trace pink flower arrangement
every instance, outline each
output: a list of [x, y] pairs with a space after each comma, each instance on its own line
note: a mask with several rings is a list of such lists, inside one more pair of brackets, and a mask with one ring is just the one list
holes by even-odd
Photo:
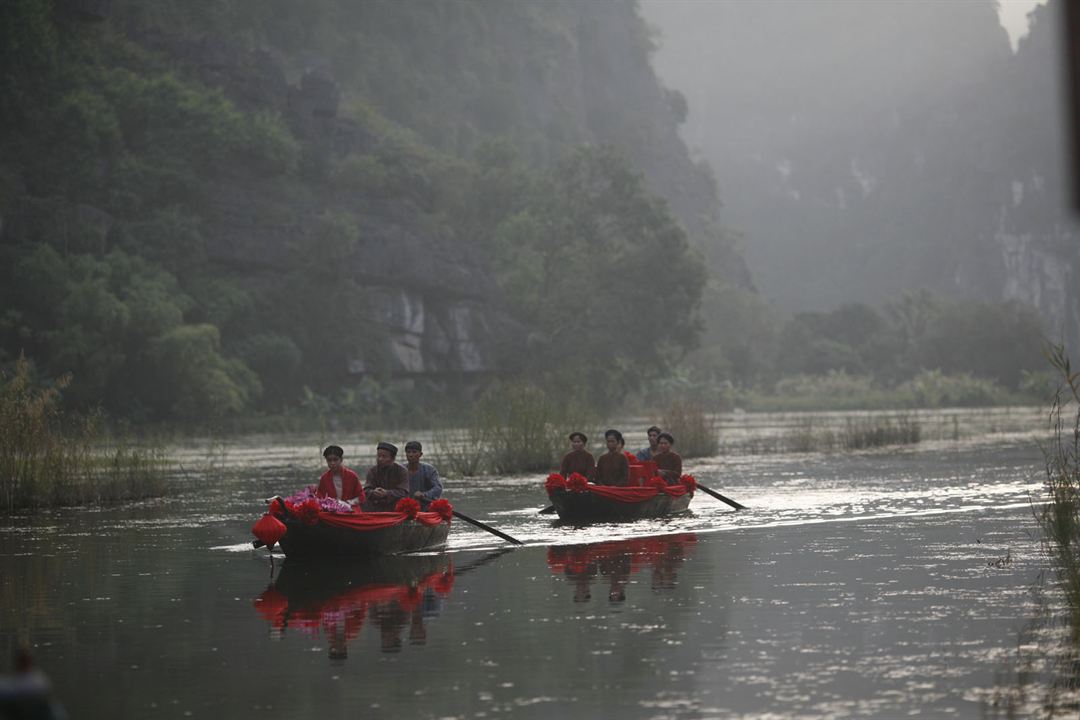
[[285, 500], [285, 507], [294, 512], [303, 504], [309, 501], [314, 501], [319, 511], [338, 514], [349, 514], [353, 512], [353, 506], [335, 498], [317, 496], [316, 486], [308, 486], [298, 491]]
[[586, 492], [587, 490], [588, 481], [586, 477], [576, 472], [570, 475], [566, 482], [567, 489], [574, 492]]
[[395, 507], [395, 512], [404, 513], [410, 519], [415, 519], [420, 510], [420, 504], [416, 499], [407, 497], [399, 500]]
[[449, 501], [443, 498], [441, 498], [432, 502], [429, 507], [429, 511], [432, 512], [438, 513], [443, 520], [447, 522], [450, 522], [453, 516], [453, 507]]
[[637, 457], [637, 456], [630, 452], [624, 450], [624, 454], [629, 464], [634, 465], [640, 465], [641, 461]]

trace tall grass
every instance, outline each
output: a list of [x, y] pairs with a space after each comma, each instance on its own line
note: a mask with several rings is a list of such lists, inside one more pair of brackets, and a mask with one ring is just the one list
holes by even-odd
[[22, 508], [108, 502], [163, 494], [165, 487], [164, 464], [160, 455], [121, 443], [108, 444], [103, 437], [98, 416], [76, 418], [61, 411], [60, 396], [69, 379], [63, 378], [51, 388], [34, 387], [28, 361], [20, 356], [11, 376], [0, 376], [0, 508], [7, 511]]
[[443, 431], [435, 436], [436, 453], [444, 465], [452, 472], [463, 475], [475, 475], [483, 473], [511, 473], [548, 471], [557, 466], [560, 458], [568, 449], [568, 432], [579, 430], [591, 435], [595, 422], [586, 408], [572, 397], [567, 397], [527, 383], [503, 383], [489, 388], [474, 405], [464, 428]]
[[1050, 347], [1047, 354], [1051, 363], [1060, 374], [1061, 382], [1053, 398], [1049, 415], [1052, 431], [1052, 442], [1044, 449], [1048, 503], [1044, 505], [1040, 518], [1046, 544], [1057, 566], [1059, 578], [1071, 616], [1071, 632], [1073, 643], [1080, 642], [1080, 374], [1072, 370], [1070, 360], [1062, 345]]
[[717, 426], [712, 417], [706, 413], [701, 404], [688, 400], [675, 400], [666, 410], [662, 418], [661, 427], [676, 439], [675, 450], [684, 458], [713, 456], [717, 454], [720, 446]]

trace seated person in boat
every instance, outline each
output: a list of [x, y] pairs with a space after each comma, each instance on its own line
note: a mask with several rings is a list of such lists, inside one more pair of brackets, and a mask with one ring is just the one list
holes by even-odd
[[672, 435], [662, 431], [658, 436], [657, 444], [658, 448], [657, 454], [653, 455], [652, 460], [656, 463], [659, 474], [670, 484], [678, 483], [682, 475], [682, 457], [672, 450], [675, 441]]
[[600, 485], [625, 486], [629, 485], [629, 462], [621, 450], [622, 435], [618, 430], [610, 429], [605, 432], [605, 440], [609, 451], [597, 458], [595, 482]]
[[344, 449], [335, 445], [330, 445], [325, 449], [323, 454], [329, 469], [320, 478], [317, 490], [318, 497], [331, 497], [347, 502], [351, 505], [356, 505], [363, 502], [363, 496], [358, 475], [351, 469], [343, 465]]
[[592, 454], [585, 449], [587, 438], [583, 433], [575, 431], [569, 435], [572, 450], [563, 457], [560, 466], [560, 474], [566, 479], [574, 472], [580, 473], [592, 482], [595, 475], [595, 460]]
[[367, 471], [364, 487], [366, 499], [362, 505], [364, 511], [393, 511], [398, 501], [409, 496], [409, 476], [405, 467], [395, 462], [398, 447], [386, 442], [380, 442], [377, 446], [376, 464]]
[[405, 467], [409, 476], [410, 496], [419, 501], [422, 509], [426, 511], [431, 502], [437, 499], [441, 496], [443, 489], [439, 475], [435, 467], [428, 463], [419, 462], [422, 455], [422, 446], [420, 442], [414, 440], [406, 443], [405, 452], [407, 463]]
[[636, 456], [639, 460], [644, 461], [655, 460], [654, 456], [658, 451], [658, 438], [662, 431], [655, 425], [647, 429], [647, 433], [649, 445], [637, 451]]

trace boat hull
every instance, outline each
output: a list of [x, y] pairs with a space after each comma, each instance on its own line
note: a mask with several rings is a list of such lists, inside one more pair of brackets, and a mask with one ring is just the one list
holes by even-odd
[[285, 521], [288, 532], [278, 543], [288, 558], [352, 557], [365, 558], [437, 549], [445, 546], [450, 527], [446, 522], [431, 526], [412, 520], [406, 520], [392, 527], [370, 530], [359, 530], [329, 525], [322, 522], [309, 525], [291, 517]]
[[601, 522], [627, 522], [645, 519], [659, 518], [686, 512], [693, 496], [689, 493], [675, 497], [662, 493], [641, 502], [624, 502], [607, 498], [588, 492], [577, 492], [561, 489], [556, 489], [548, 495], [560, 519], [564, 521], [578, 523]]

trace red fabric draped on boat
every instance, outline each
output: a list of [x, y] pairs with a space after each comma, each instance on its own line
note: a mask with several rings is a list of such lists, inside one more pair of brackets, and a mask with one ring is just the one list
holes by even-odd
[[589, 484], [587, 491], [599, 496], [616, 501], [630, 503], [642, 502], [651, 498], [662, 492], [674, 497], [679, 497], [687, 493], [687, 489], [683, 484], [667, 486], [662, 489], [655, 487], [620, 487]]
[[[402, 512], [368, 512], [348, 514], [342, 514], [319, 512], [318, 519], [326, 524], [356, 530], [374, 530], [387, 528], [395, 526], [409, 519], [409, 514]], [[434, 526], [444, 522], [444, 517], [437, 512], [420, 512], [415, 515], [414, 520], [426, 526]]]

